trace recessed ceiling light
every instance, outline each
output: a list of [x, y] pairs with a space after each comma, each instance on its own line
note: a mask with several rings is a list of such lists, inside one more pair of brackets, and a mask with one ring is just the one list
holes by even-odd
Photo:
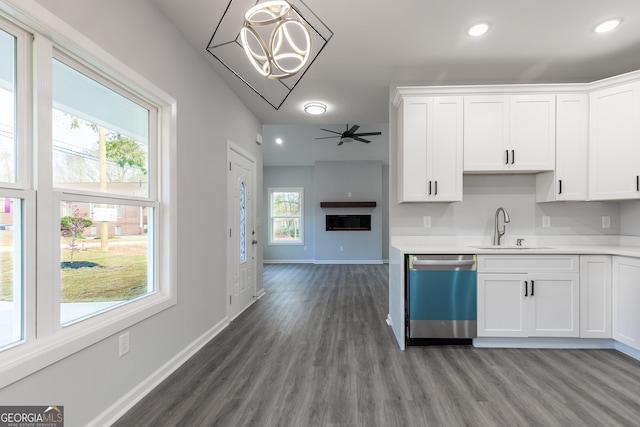
[[486, 23], [478, 23], [473, 26], [468, 30], [468, 34], [475, 37], [481, 36], [487, 32], [490, 26]]
[[309, 114], [314, 115], [320, 115], [325, 113], [328, 107], [324, 104], [319, 102], [311, 102], [304, 105], [304, 111]]
[[617, 18], [613, 19], [611, 19], [604, 22], [598, 25], [594, 30], [597, 33], [603, 33], [608, 32], [614, 29], [621, 23], [621, 19]]
[[275, 139], [276, 144], [281, 145], [283, 142], [284, 141], [280, 138], [276, 138], [276, 141]]

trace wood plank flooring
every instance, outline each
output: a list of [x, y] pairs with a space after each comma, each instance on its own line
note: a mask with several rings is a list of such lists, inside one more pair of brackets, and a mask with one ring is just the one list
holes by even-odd
[[409, 347], [406, 351], [400, 351], [385, 320], [388, 312], [388, 267], [381, 265], [329, 265], [289, 264], [264, 266], [265, 295], [117, 422], [116, 426], [441, 426], [640, 426], [640, 362], [613, 350], [552, 350], [478, 349], [468, 346]]

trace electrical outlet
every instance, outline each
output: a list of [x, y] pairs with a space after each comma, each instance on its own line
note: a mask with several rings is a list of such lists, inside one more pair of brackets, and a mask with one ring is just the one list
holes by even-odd
[[339, 250], [342, 252], [343, 250], [343, 246], [340, 246]]
[[423, 216], [423, 227], [428, 228], [432, 227], [431, 226], [431, 217], [429, 216]]
[[123, 333], [125, 334], [120, 335], [118, 340], [119, 344], [119, 357], [121, 357], [128, 353], [130, 349], [130, 341], [129, 332]]
[[550, 216], [542, 216], [542, 227], [545, 228], [550, 228], [551, 224], [551, 221]]
[[610, 228], [611, 226], [611, 217], [609, 216], [602, 216], [602, 228]]
[[349, 199], [350, 198], [352, 197], [352, 193], [350, 192], [347, 193]]

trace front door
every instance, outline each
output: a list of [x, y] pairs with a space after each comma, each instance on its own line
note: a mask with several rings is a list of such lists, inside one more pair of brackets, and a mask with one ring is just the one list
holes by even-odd
[[233, 320], [253, 302], [255, 295], [255, 273], [256, 269], [255, 260], [257, 237], [255, 230], [256, 217], [255, 219], [254, 198], [255, 160], [234, 145], [230, 144], [228, 150], [228, 202], [229, 229], [227, 250], [228, 268], [228, 307], [227, 314], [229, 319]]

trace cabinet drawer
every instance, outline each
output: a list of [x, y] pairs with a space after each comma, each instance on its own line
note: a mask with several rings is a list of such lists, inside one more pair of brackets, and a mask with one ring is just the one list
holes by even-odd
[[579, 273], [579, 255], [573, 255], [478, 255], [478, 273], [530, 273], [534, 272], [557, 273]]

